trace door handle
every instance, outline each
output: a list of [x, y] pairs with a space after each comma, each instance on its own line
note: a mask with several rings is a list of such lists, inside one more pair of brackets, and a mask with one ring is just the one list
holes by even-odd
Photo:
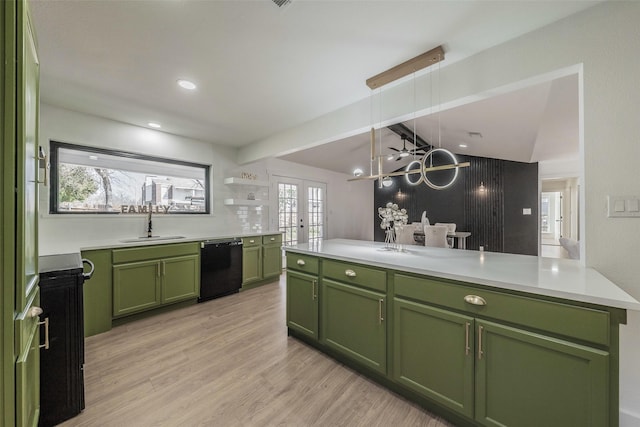
[[[50, 349], [49, 336], [49, 319], [48, 317], [43, 320], [37, 323], [38, 326], [45, 325], [45, 343], [39, 346], [39, 348]], [[29, 312], [29, 317], [34, 318], [39, 316], [43, 313], [43, 309], [41, 307], [33, 306]]]
[[482, 345], [482, 338], [483, 326], [479, 325], [478, 328], [478, 359], [481, 360], [484, 353], [483, 354]]
[[383, 307], [384, 299], [379, 299], [379, 318], [378, 320], [380, 325], [384, 320], [383, 311]]
[[470, 329], [470, 324], [471, 323], [467, 322], [465, 324], [465, 355], [469, 355], [470, 350], [471, 350], [469, 341]]
[[40, 345], [39, 344], [39, 348], [43, 348], [47, 351], [50, 347], [49, 332], [49, 317], [45, 317], [44, 321], [38, 322], [39, 326], [44, 324], [45, 328], [45, 343]]
[[316, 280], [312, 280], [312, 300], [316, 300], [317, 298], [317, 292], [316, 290], [317, 282]]

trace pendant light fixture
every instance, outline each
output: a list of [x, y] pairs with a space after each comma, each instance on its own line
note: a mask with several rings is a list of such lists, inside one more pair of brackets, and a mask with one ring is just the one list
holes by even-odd
[[[459, 163], [453, 153], [441, 147], [441, 140], [438, 148], [433, 148], [423, 156], [421, 160], [415, 159], [415, 147], [414, 151], [414, 158], [404, 170], [385, 174], [383, 172], [383, 158], [381, 154], [376, 155], [375, 144], [375, 131], [372, 124], [371, 133], [371, 174], [367, 176], [354, 177], [348, 181], [378, 179], [380, 188], [392, 185], [391, 177], [404, 175], [411, 185], [416, 185], [424, 182], [430, 187], [436, 189], [443, 189], [452, 185], [457, 178], [460, 167], [470, 167], [470, 162]], [[444, 51], [441, 45], [431, 50], [371, 78], [366, 81], [367, 86], [372, 90], [398, 79], [414, 73], [414, 146], [416, 141], [415, 130], [415, 72], [440, 62], [444, 59]], [[445, 185], [436, 185], [427, 179], [427, 172], [455, 169], [453, 179]], [[443, 152], [451, 158], [452, 164], [433, 166], [433, 153]], [[379, 90], [380, 104], [380, 129], [382, 126], [383, 119], [382, 110], [382, 94]], [[376, 158], [378, 162], [378, 169], [377, 174], [373, 175], [373, 165]], [[378, 132], [379, 148], [379, 154], [382, 150], [381, 132]], [[416, 181], [411, 181], [409, 175], [418, 174], [420, 178]], [[438, 119], [439, 133], [440, 135], [440, 102], [439, 104]], [[440, 67], [438, 67], [438, 79], [440, 76]]]

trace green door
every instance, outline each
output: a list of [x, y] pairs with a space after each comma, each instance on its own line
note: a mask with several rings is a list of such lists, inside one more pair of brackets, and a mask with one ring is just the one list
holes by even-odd
[[39, 332], [38, 281], [38, 136], [39, 114], [39, 64], [34, 29], [26, 0], [4, 2], [0, 5], [2, 69], [1, 126], [2, 200], [1, 282], [2, 318], [0, 322], [2, 337], [2, 371], [0, 378], [2, 389], [0, 407], [2, 416], [0, 424], [11, 425], [36, 426], [39, 419]]
[[386, 374], [386, 297], [384, 293], [375, 292], [325, 279], [322, 282], [322, 331], [321, 340], [328, 346], [348, 356], [366, 366], [378, 372]]
[[451, 409], [472, 418], [473, 414], [473, 379], [474, 361], [473, 344], [474, 318], [460, 314], [400, 299], [394, 297], [394, 345], [393, 378], [401, 384]]
[[262, 259], [261, 255], [262, 247], [258, 245], [259, 246], [243, 247], [243, 285], [251, 283], [262, 279]]
[[291, 329], [311, 337], [318, 340], [318, 281], [316, 276], [291, 271], [287, 271], [286, 285], [287, 289], [287, 326]]
[[169, 258], [161, 261], [162, 275], [162, 303], [165, 304], [176, 302], [192, 298], [196, 298], [199, 294], [199, 255], [188, 256]]
[[476, 320], [477, 341], [476, 370], [476, 420], [487, 426], [552, 427], [580, 426], [585, 427], [599, 427], [608, 426], [609, 378], [609, 354], [606, 352], [510, 327]]
[[282, 270], [282, 257], [281, 246], [278, 244], [274, 245], [263, 245], [263, 261], [262, 274], [263, 278], [276, 277], [280, 275]]
[[113, 267], [113, 316], [116, 317], [131, 314], [153, 308], [161, 304], [161, 262], [157, 260], [138, 262], [117, 265]]

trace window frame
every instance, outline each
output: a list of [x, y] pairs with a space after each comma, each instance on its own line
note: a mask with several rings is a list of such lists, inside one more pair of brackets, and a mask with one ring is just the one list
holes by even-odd
[[59, 198], [58, 189], [58, 151], [60, 148], [107, 155], [118, 156], [137, 160], [161, 162], [170, 164], [186, 166], [204, 169], [205, 175], [205, 210], [202, 212], [168, 212], [167, 215], [207, 215], [211, 213], [211, 185], [210, 181], [211, 171], [211, 165], [172, 159], [118, 150], [94, 147], [50, 140], [49, 155], [49, 163], [50, 167], [49, 174], [50, 187], [49, 194], [49, 214], [56, 215], [130, 215], [124, 214], [120, 211], [112, 212], [84, 212], [58, 211], [58, 202]]

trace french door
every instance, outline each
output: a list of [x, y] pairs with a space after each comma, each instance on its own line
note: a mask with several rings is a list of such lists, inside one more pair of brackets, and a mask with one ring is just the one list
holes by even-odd
[[541, 226], [542, 244], [559, 245], [559, 238], [563, 236], [563, 194], [559, 191], [552, 192], [542, 192], [541, 197]]
[[322, 183], [279, 176], [274, 176], [272, 181], [276, 187], [273, 192], [277, 198], [277, 202], [271, 205], [277, 207], [277, 213], [271, 217], [276, 218], [277, 224], [271, 226], [277, 226], [278, 230], [283, 232], [283, 245], [295, 245], [301, 243], [317, 243], [324, 239], [326, 235], [326, 184]]

